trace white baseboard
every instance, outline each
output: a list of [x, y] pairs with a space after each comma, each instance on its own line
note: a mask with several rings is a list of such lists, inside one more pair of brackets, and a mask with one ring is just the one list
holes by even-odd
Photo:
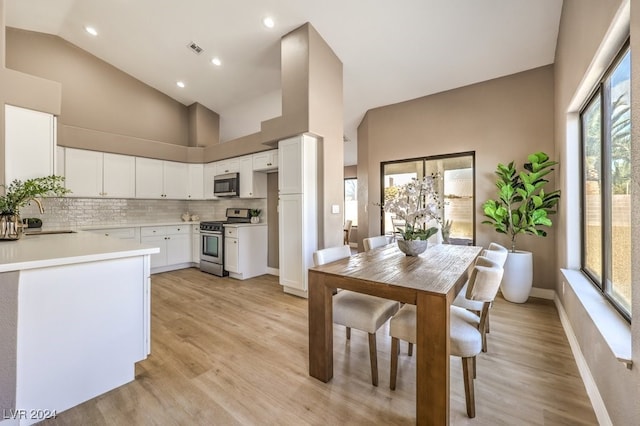
[[308, 298], [308, 292], [293, 288], [285, 286], [283, 286], [283, 290], [285, 293], [293, 295], [304, 298]]
[[555, 300], [556, 296], [556, 294], [555, 290], [551, 289], [546, 289], [534, 287], [533, 286], [530, 293], [530, 297], [532, 297], [550, 300]]
[[358, 243], [354, 242], [350, 242], [349, 245], [350, 248], [354, 248], [357, 249], [358, 247]]
[[279, 270], [280, 269], [276, 268], [267, 267], [267, 274], [273, 275], [275, 276], [279, 276]]
[[567, 315], [558, 297], [553, 297], [560, 319], [571, 348], [578, 367], [579, 371], [599, 424], [605, 426], [613, 425], [603, 400], [594, 379], [590, 372], [587, 362], [583, 355], [577, 339], [574, 333]]

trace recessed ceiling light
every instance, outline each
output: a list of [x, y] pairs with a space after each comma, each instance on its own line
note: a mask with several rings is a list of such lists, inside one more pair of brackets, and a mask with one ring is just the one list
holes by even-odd
[[184, 88], [185, 87], [185, 83], [182, 81], [177, 81], [176, 85], [181, 88]]
[[215, 66], [221, 66], [221, 61], [218, 57], [214, 57], [211, 61]]
[[97, 36], [97, 34], [98, 34], [96, 29], [90, 26], [85, 26], [85, 31], [91, 35], [93, 36]]
[[275, 24], [273, 18], [266, 16], [263, 20], [263, 25], [268, 28], [273, 28]]

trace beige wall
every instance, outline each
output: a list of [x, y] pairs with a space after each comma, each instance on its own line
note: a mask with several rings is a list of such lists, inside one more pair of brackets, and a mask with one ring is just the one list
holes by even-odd
[[188, 107], [189, 127], [189, 136], [188, 147], [204, 147], [213, 145], [219, 143], [220, 121], [219, 115], [198, 103], [194, 103]]
[[[483, 218], [481, 206], [484, 201], [496, 196], [494, 171], [498, 162], [507, 163], [514, 160], [521, 165], [531, 152], [542, 151], [554, 155], [553, 130], [553, 66], [541, 68], [369, 111], [358, 129], [359, 239], [380, 234], [380, 209], [372, 204], [380, 202], [380, 162], [469, 151], [476, 151], [476, 218]], [[555, 281], [555, 259], [554, 228], [547, 238], [520, 236], [517, 241], [517, 248], [534, 252], [534, 286], [553, 289]], [[476, 244], [486, 246], [493, 240], [510, 247], [508, 238], [476, 220]]]
[[[563, 163], [560, 184], [567, 201], [558, 221], [557, 246], [559, 268], [580, 268], [579, 157], [578, 126], [575, 120], [575, 113], [588, 95], [588, 90], [594, 86], [604, 67], [595, 63], [594, 58], [609, 56], [604, 66], [608, 64], [626, 37], [626, 25], [619, 37], [614, 37], [610, 27], [623, 1], [564, 0], [555, 63], [555, 125], [556, 155]], [[626, 369], [623, 364], [616, 360], [595, 324], [592, 316], [586, 310], [572, 289], [567, 286], [563, 291], [561, 275], [557, 272], [556, 291], [611, 419], [614, 425], [637, 424], [640, 413], [640, 405], [637, 397], [640, 393], [640, 373], [637, 368], [640, 350], [640, 322], [633, 320], [631, 327], [633, 343], [632, 354], [634, 365], [632, 370]], [[632, 217], [638, 218], [640, 211], [638, 200], [640, 192], [640, 144], [636, 143], [639, 139], [640, 107], [640, 9], [637, 1], [631, 1], [632, 103], [632, 156], [633, 164]], [[632, 226], [632, 257], [637, 260], [640, 256], [640, 225], [635, 219]], [[640, 312], [640, 293], [634, 285], [632, 307], [635, 318]], [[640, 263], [635, 261], [632, 272], [633, 282], [637, 284], [640, 274]], [[618, 39], [610, 47], [601, 49], [602, 41], [610, 37]], [[594, 70], [589, 72], [593, 62]]]
[[268, 229], [268, 253], [267, 266], [270, 268], [279, 269], [279, 218], [277, 213], [278, 197], [278, 172], [267, 174], [267, 210], [274, 213], [268, 215], [267, 221]]

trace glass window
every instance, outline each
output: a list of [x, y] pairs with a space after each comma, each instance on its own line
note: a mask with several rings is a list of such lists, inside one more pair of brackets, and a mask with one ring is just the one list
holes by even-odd
[[[474, 153], [463, 153], [381, 163], [383, 180], [382, 184], [383, 204], [386, 199], [393, 198], [397, 190], [397, 186], [405, 184], [415, 178], [421, 180], [423, 176], [438, 172], [442, 178], [440, 182], [441, 187], [438, 192], [442, 197], [441, 225], [450, 224], [449, 241], [456, 244], [473, 244], [475, 240], [475, 226], [474, 203], [475, 180], [474, 165], [475, 158]], [[383, 211], [382, 232], [386, 234], [393, 234], [398, 227], [402, 228], [404, 224], [400, 222], [390, 213]]]
[[344, 181], [344, 204], [345, 222], [350, 219], [352, 222], [352, 226], [357, 227], [358, 219], [357, 192], [357, 178], [345, 178]]
[[593, 96], [581, 112], [582, 141], [583, 227], [583, 269], [626, 318], [631, 319], [631, 228], [630, 189], [631, 176], [630, 91], [630, 52], [627, 45], [599, 83]]

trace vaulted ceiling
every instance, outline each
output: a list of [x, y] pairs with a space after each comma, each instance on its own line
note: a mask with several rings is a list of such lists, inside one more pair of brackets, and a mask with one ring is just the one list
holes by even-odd
[[[356, 164], [357, 127], [367, 110], [507, 75], [553, 63], [563, 0], [413, 0], [391, 1], [352, 0], [182, 0], [6, 0], [6, 25], [57, 35], [100, 58], [186, 105], [198, 102], [220, 114], [222, 142], [259, 131], [261, 121], [281, 115], [279, 44], [281, 36], [307, 22], [311, 23], [344, 63], [344, 104], [345, 164]], [[198, 56], [186, 46], [193, 41], [204, 50]], [[269, 30], [261, 21], [268, 15], [276, 24]], [[99, 34], [94, 37], [85, 31], [86, 26], [93, 26]], [[210, 63], [215, 56], [221, 60], [220, 67]], [[177, 88], [176, 81], [184, 81], [185, 88]]]

